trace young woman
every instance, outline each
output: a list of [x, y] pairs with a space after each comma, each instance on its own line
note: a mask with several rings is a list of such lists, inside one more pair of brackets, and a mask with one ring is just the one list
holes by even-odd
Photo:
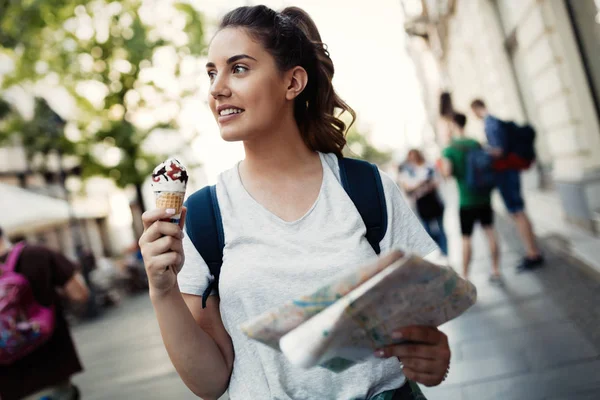
[[439, 247], [444, 256], [448, 255], [447, 240], [443, 223], [444, 205], [438, 192], [438, 181], [436, 172], [434, 167], [426, 163], [424, 156], [418, 149], [411, 149], [408, 154], [407, 159], [403, 166], [400, 176], [400, 180], [404, 190], [415, 202], [417, 214], [420, 218], [427, 233], [432, 237]]
[[[450, 352], [446, 336], [435, 328], [414, 326], [399, 331], [403, 338], [418, 343], [381, 349], [369, 360], [338, 374], [319, 367], [305, 370], [292, 366], [281, 353], [246, 338], [239, 329], [240, 324], [292, 298], [302, 295], [347, 272], [348, 268], [371, 260], [375, 254], [365, 237], [366, 227], [340, 182], [337, 158], [343, 155], [345, 124], [333, 114], [337, 109], [354, 113], [336, 94], [332, 86], [333, 64], [312, 19], [300, 8], [288, 8], [278, 13], [264, 6], [237, 8], [225, 16], [209, 47], [207, 73], [210, 80], [209, 104], [225, 141], [244, 141], [245, 159], [218, 177], [217, 196], [223, 220], [225, 243], [218, 293], [208, 298], [207, 305], [203, 310], [201, 295], [208, 286], [210, 274], [206, 263], [178, 225], [160, 221], [173, 214], [173, 210], [156, 209], [145, 213], [143, 219], [145, 229], [140, 244], [149, 279], [151, 297], [166, 348], [175, 367], [185, 383], [194, 393], [205, 399], [217, 399], [228, 389], [231, 399], [345, 399], [404, 398], [406, 378], [428, 385], [437, 385], [443, 380], [449, 366]], [[404, 202], [398, 189], [388, 176], [382, 175], [389, 221], [387, 233], [380, 244], [383, 254], [397, 248], [426, 256], [435, 246]]]

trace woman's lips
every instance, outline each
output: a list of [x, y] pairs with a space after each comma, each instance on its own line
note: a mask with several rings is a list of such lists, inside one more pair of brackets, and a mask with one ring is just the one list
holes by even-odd
[[235, 113], [223, 116], [219, 116], [218, 118], [218, 122], [221, 124], [231, 121], [240, 116], [245, 112], [243, 111], [239, 113]]

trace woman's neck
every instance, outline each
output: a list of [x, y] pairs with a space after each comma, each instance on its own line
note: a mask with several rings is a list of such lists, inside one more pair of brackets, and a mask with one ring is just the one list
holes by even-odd
[[291, 120], [284, 120], [270, 128], [269, 132], [259, 136], [259, 138], [244, 142], [245, 156], [242, 167], [246, 173], [254, 177], [278, 177], [301, 174], [307, 170], [318, 158], [317, 154], [306, 146], [296, 123], [292, 116]]

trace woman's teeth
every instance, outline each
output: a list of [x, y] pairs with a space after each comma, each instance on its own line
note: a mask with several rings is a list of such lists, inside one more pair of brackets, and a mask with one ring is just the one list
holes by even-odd
[[226, 116], [231, 114], [235, 114], [243, 112], [243, 110], [237, 109], [223, 109], [225, 110], [221, 110], [219, 114], [221, 116]]

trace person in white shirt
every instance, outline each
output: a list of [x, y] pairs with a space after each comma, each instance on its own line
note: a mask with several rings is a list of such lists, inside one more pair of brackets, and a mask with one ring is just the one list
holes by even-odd
[[448, 253], [447, 237], [445, 233], [443, 220], [444, 214], [444, 205], [438, 191], [439, 180], [435, 168], [426, 162], [422, 153], [417, 149], [411, 149], [407, 156], [407, 160], [401, 165], [399, 179], [402, 187], [415, 204], [416, 211], [425, 229], [438, 245], [443, 255], [447, 257]]
[[[320, 367], [304, 370], [291, 365], [282, 354], [264, 345], [249, 340], [239, 329], [240, 324], [284, 302], [318, 288], [328, 281], [344, 275], [351, 266], [361, 265], [377, 257], [365, 236], [366, 228], [356, 208], [341, 185], [337, 158], [342, 156], [347, 126], [338, 118], [340, 110], [355, 114], [338, 96], [331, 85], [335, 67], [312, 19], [301, 9], [291, 6], [278, 13], [264, 6], [236, 8], [225, 16], [209, 47], [207, 69], [210, 86], [209, 104], [225, 141], [243, 141], [246, 158], [218, 178], [216, 191], [222, 217], [225, 242], [218, 292], [208, 297], [206, 308], [202, 308], [202, 294], [209, 284], [210, 272], [206, 263], [178, 225], [163, 221], [175, 210], [155, 209], [142, 215], [145, 231], [139, 241], [149, 280], [150, 294], [166, 348], [177, 371], [187, 386], [197, 395], [205, 399], [218, 399], [227, 389], [231, 399], [406, 399], [407, 379], [430, 386], [440, 384], [447, 374], [450, 360], [450, 351], [446, 335], [434, 327], [413, 326], [397, 332], [410, 343], [378, 350], [369, 360], [338, 374]], [[437, 249], [405, 202], [392, 180], [382, 173], [389, 222], [387, 232], [380, 244], [383, 254], [397, 248], [424, 256]]]

